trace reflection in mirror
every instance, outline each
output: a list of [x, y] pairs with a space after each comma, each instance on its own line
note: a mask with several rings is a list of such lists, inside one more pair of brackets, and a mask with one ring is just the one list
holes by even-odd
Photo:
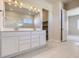
[[[4, 20], [4, 28], [13, 28], [13, 29], [19, 29], [19, 28], [32, 28], [32, 29], [35, 29], [35, 26], [36, 25], [34, 21], [35, 20], [35, 16], [37, 18], [36, 15], [39, 15], [41, 13], [39, 12], [41, 10], [37, 9], [39, 11], [35, 12], [35, 11], [32, 11], [24, 7], [13, 6], [15, 5], [9, 4], [8, 2], [5, 2], [5, 20]], [[36, 8], [33, 9], [36, 10]], [[39, 18], [39, 17], [38, 17]], [[39, 20], [40, 20], [40, 19]]]
[[28, 10], [24, 8], [14, 7], [16, 6], [11, 6], [6, 3], [5, 4], [5, 28], [33, 28], [33, 13], [32, 15], [29, 11], [28, 13]]

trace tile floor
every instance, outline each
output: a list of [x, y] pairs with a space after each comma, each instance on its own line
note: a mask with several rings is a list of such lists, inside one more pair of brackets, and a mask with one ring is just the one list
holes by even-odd
[[50, 45], [49, 43], [45, 48], [44, 48], [36, 50], [32, 52], [20, 55], [19, 55], [14, 58], [79, 58], [79, 42], [64, 42], [61, 44], [54, 43]]

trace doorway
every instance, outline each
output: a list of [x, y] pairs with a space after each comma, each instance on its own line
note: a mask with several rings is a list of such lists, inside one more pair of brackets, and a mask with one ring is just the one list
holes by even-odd
[[66, 42], [67, 40], [67, 31], [68, 33], [67, 27], [68, 23], [67, 18], [67, 11], [64, 9], [62, 9], [61, 12], [61, 42]]
[[79, 8], [75, 8], [67, 11], [68, 15], [68, 39], [67, 37], [68, 41], [76, 42], [79, 42]]
[[48, 41], [48, 14], [49, 14], [48, 10], [44, 9], [42, 9], [43, 17], [43, 30], [46, 30], [46, 41]]

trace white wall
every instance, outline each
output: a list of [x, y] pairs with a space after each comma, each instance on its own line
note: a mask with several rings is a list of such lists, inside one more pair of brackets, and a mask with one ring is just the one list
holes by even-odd
[[72, 16], [79, 15], [79, 7], [75, 8], [74, 8], [67, 11], [67, 15], [70, 16]]
[[79, 19], [79, 15], [75, 15], [77, 16], [72, 16], [68, 17], [68, 25], [69, 23], [68, 27], [69, 29], [68, 34], [71, 35], [77, 35], [78, 37], [79, 33], [78, 25], [79, 27], [78, 23]]
[[3, 0], [0, 0], [0, 10], [2, 10], [0, 13], [0, 30], [4, 29], [3, 28], [3, 22], [4, 16], [3, 18], [4, 12], [4, 7]]

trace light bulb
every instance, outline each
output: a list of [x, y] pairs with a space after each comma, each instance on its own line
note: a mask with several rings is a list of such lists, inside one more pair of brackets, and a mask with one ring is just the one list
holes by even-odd
[[35, 12], [37, 8], [34, 8], [34, 10]]
[[24, 3], [20, 3], [20, 8], [22, 8], [23, 4]]
[[15, 0], [16, 5], [18, 2]]
[[13, 0], [8, 0], [10, 2]]
[[10, 5], [11, 5], [11, 3], [7, 3]]
[[40, 9], [38, 9], [38, 12], [40, 12]]
[[31, 6], [30, 8], [32, 11], [33, 7], [33, 6]]
[[24, 3], [20, 3], [21, 7], [23, 4]]

